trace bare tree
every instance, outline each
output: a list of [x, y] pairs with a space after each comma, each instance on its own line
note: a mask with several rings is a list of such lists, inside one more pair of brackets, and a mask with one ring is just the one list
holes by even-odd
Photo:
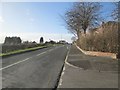
[[112, 11], [112, 15], [110, 16], [112, 16], [114, 20], [118, 20], [118, 16], [119, 10], [118, 11], [119, 5], [118, 4], [120, 3], [117, 2], [112, 3], [115, 5], [115, 9]]
[[[119, 16], [120, 10], [120, 2], [116, 2], [112, 4], [116, 5], [115, 6], [115, 9], [113, 11], [111, 16], [112, 16], [114, 20], [118, 22], [118, 33], [117, 31], [118, 35], [118, 38], [120, 38], [120, 30], [119, 32], [120, 24], [120, 14]], [[118, 39], [118, 41], [117, 48], [118, 48], [117, 52], [117, 56], [116, 56], [119, 60], [120, 58], [120, 39]]]
[[97, 25], [99, 25], [100, 17], [101, 19], [100, 14], [100, 10], [101, 6], [100, 3], [92, 2], [76, 2], [78, 3], [74, 3], [72, 8], [68, 10], [65, 14], [65, 18], [64, 19], [66, 23], [67, 27], [70, 31], [76, 35], [77, 35], [78, 39], [80, 36], [80, 34], [83, 30], [84, 34], [86, 34], [86, 30], [91, 27], [93, 27]]
[[76, 39], [77, 38], [73, 36], [71, 39], [73, 43]]

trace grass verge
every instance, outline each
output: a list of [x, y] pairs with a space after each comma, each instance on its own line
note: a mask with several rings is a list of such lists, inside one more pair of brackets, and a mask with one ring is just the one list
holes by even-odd
[[0, 58], [1, 57], [12, 55], [25, 52], [37, 50], [43, 48], [48, 47], [46, 46], [40, 46], [38, 47], [30, 48], [24, 49], [13, 51], [6, 53], [4, 53], [0, 54]]

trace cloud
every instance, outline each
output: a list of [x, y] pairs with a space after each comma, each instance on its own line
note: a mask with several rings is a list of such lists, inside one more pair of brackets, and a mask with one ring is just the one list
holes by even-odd
[[35, 20], [35, 19], [31, 17], [31, 13], [30, 9], [26, 9], [26, 14], [28, 17], [30, 22], [34, 22]]
[[31, 23], [32, 22], [36, 20], [34, 18], [30, 18]]
[[30, 13], [30, 9], [26, 9], [26, 15], [28, 15], [29, 17]]
[[0, 36], [0, 43], [3, 43], [4, 42], [4, 38], [7, 36], [12, 36], [10, 37], [14, 36], [18, 36], [22, 38], [21, 39], [24, 41], [28, 41], [26, 40], [30, 41], [34, 41], [39, 42], [40, 37], [44, 37], [44, 41], [46, 41], [53, 40], [58, 41], [62, 39], [63, 40], [67, 40], [65, 41], [71, 42], [71, 39], [72, 35], [70, 34], [62, 34], [48, 33], [28, 33], [22, 32], [24, 33], [11, 33], [13, 32], [9, 33], [4, 33], [6, 32], [2, 33], [2, 36]]
[[0, 17], [0, 23], [3, 23], [4, 21], [3, 17], [1, 15]]

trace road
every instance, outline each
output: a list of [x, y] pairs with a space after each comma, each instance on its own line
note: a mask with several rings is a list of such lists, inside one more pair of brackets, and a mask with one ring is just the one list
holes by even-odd
[[2, 69], [1, 67], [0, 71], [2, 71], [2, 87], [5, 88], [54, 88], [61, 70], [65, 60], [68, 49], [67, 46], [54, 46], [56, 47], [51, 47], [42, 49], [35, 51], [29, 52], [22, 54], [17, 55], [2, 59]]
[[[59, 88], [81, 88], [80, 90], [83, 88], [86, 90], [85, 88], [89, 88], [87, 90], [90, 88], [90, 90], [98, 90], [94, 88], [99, 88], [103, 90], [118, 90], [118, 76], [118, 60], [113, 59], [109, 57], [91, 56], [87, 55], [83, 53], [74, 45], [72, 45], [67, 56], [68, 58], [65, 64], [65, 66], [61, 75], [60, 81], [58, 87]], [[111, 88], [117, 88], [115, 89], [109, 89]]]

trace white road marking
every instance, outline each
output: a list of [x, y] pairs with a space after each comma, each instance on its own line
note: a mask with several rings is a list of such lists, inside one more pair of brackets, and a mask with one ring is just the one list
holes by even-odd
[[65, 71], [65, 67], [64, 66], [63, 71]]
[[62, 84], [62, 79], [60, 79], [60, 82], [58, 87], [59, 89], [59, 86], [63, 85]]
[[47, 51], [43, 52], [39, 54], [35, 55], [38, 56], [39, 56], [48, 52], [45, 52]]
[[69, 51], [68, 51], [65, 61], [66, 64], [72, 67], [77, 68], [79, 68], [67, 62]]
[[[68, 57], [70, 50], [69, 50], [66, 56], [65, 60], [65, 64], [66, 64], [74, 68], [77, 68], [82, 69], [84, 68], [80, 68], [71, 64], [67, 62], [68, 58]], [[62, 78], [65, 73], [65, 67], [64, 65], [63, 71], [61, 75], [59, 83], [58, 88], [61, 86], [63, 81]], [[67, 48], [68, 50], [68, 47]]]
[[74, 68], [75, 68], [84, 69], [73, 65], [68, 62], [67, 61], [70, 50], [69, 50], [66, 57], [65, 62], [66, 64]]
[[19, 61], [15, 63], [9, 65], [0, 69], [1, 70], [3, 70], [15, 65], [16, 65], [22, 62], [29, 60], [31, 58], [27, 58], [21, 61]]
[[[8, 68], [18, 64], [28, 60], [32, 58], [33, 57], [28, 57], [30, 58], [27, 58], [23, 60], [17, 62], [9, 65], [2, 68], [0, 68], [0, 71]], [[60, 47], [57, 47], [57, 48], [51, 49], [49, 50], [36, 55], [37, 56], [39, 56], [46, 53], [50, 51], [52, 51], [58, 48]]]
[[84, 68], [80, 68], [71, 64], [67, 62], [66, 63], [66, 64], [72, 67], [82, 69]]
[[62, 74], [63, 77], [64, 73], [64, 71]]
[[67, 45], [67, 49], [68, 51], [68, 47]]
[[53, 49], [50, 49], [49, 52], [50, 52], [56, 49], [57, 48]]
[[[64, 65], [63, 70], [61, 74], [60, 79], [58, 86], [58, 88], [61, 86], [63, 81], [62, 78], [65, 72], [65, 67]], [[65, 60], [65, 64], [68, 58], [69, 51], [68, 50]]]

